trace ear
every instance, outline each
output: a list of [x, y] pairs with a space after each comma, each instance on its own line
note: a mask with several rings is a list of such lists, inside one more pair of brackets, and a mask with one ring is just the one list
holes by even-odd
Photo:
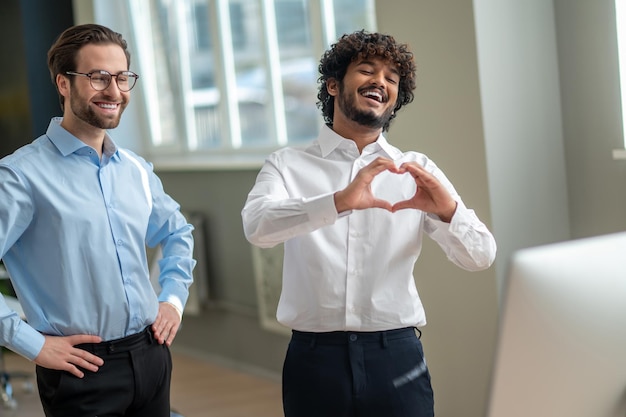
[[70, 97], [70, 82], [69, 78], [61, 74], [57, 74], [55, 81], [56, 81], [56, 85], [59, 95], [63, 97], [61, 105], [62, 109], [69, 107], [64, 105], [65, 101]]
[[339, 92], [337, 79], [333, 78], [328, 78], [326, 81], [326, 88], [330, 96], [337, 96]]
[[61, 74], [57, 74], [56, 77], [56, 85], [59, 92], [62, 96], [67, 97], [69, 96], [70, 92], [70, 82], [69, 78]]

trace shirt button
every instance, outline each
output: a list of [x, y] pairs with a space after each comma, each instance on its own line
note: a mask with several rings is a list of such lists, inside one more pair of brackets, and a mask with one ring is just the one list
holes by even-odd
[[350, 334], [349, 339], [351, 342], [355, 342], [357, 340], [358, 336], [355, 334]]
[[119, 246], [122, 246], [123, 244], [123, 242], [120, 238], [117, 242], [118, 247]]

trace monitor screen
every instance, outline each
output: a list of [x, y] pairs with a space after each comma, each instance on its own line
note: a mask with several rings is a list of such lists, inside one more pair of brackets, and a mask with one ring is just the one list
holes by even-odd
[[626, 417], [626, 233], [617, 233], [519, 250], [512, 256], [499, 327], [498, 340], [488, 411], [488, 417]]

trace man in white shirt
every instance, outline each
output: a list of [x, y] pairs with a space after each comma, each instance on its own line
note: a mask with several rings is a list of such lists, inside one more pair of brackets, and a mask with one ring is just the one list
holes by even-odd
[[260, 172], [241, 213], [247, 240], [260, 247], [271, 247], [284, 242], [285, 254], [282, 291], [277, 314], [278, 321], [293, 330], [283, 369], [283, 406], [286, 417], [375, 417], [425, 417], [434, 415], [433, 394], [421, 344], [415, 330], [426, 323], [424, 310], [415, 285], [413, 269], [420, 253], [424, 233], [437, 242], [452, 262], [470, 272], [488, 268], [495, 259], [496, 245], [493, 236], [472, 210], [465, 207], [459, 195], [440, 169], [424, 155], [416, 152], [402, 152], [388, 143], [383, 135], [399, 109], [413, 100], [416, 65], [408, 46], [387, 35], [361, 31], [341, 37], [323, 56], [320, 65], [319, 106], [326, 122], [317, 139], [305, 149], [285, 148], [270, 155]]

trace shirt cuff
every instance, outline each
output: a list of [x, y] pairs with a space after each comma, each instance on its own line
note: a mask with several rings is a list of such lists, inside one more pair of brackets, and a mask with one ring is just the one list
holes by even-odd
[[40, 354], [45, 342], [45, 337], [25, 322], [22, 321], [19, 325], [13, 342], [10, 348], [15, 352], [23, 356], [32, 362]]
[[475, 218], [475, 214], [474, 211], [465, 207], [458, 203], [457, 209], [450, 222], [449, 225], [450, 230], [454, 233], [463, 233], [473, 222]]
[[309, 199], [305, 199], [307, 215], [313, 224], [318, 224], [329, 225], [335, 223], [335, 222], [339, 216], [336, 209], [334, 198], [334, 193], [328, 194]]

